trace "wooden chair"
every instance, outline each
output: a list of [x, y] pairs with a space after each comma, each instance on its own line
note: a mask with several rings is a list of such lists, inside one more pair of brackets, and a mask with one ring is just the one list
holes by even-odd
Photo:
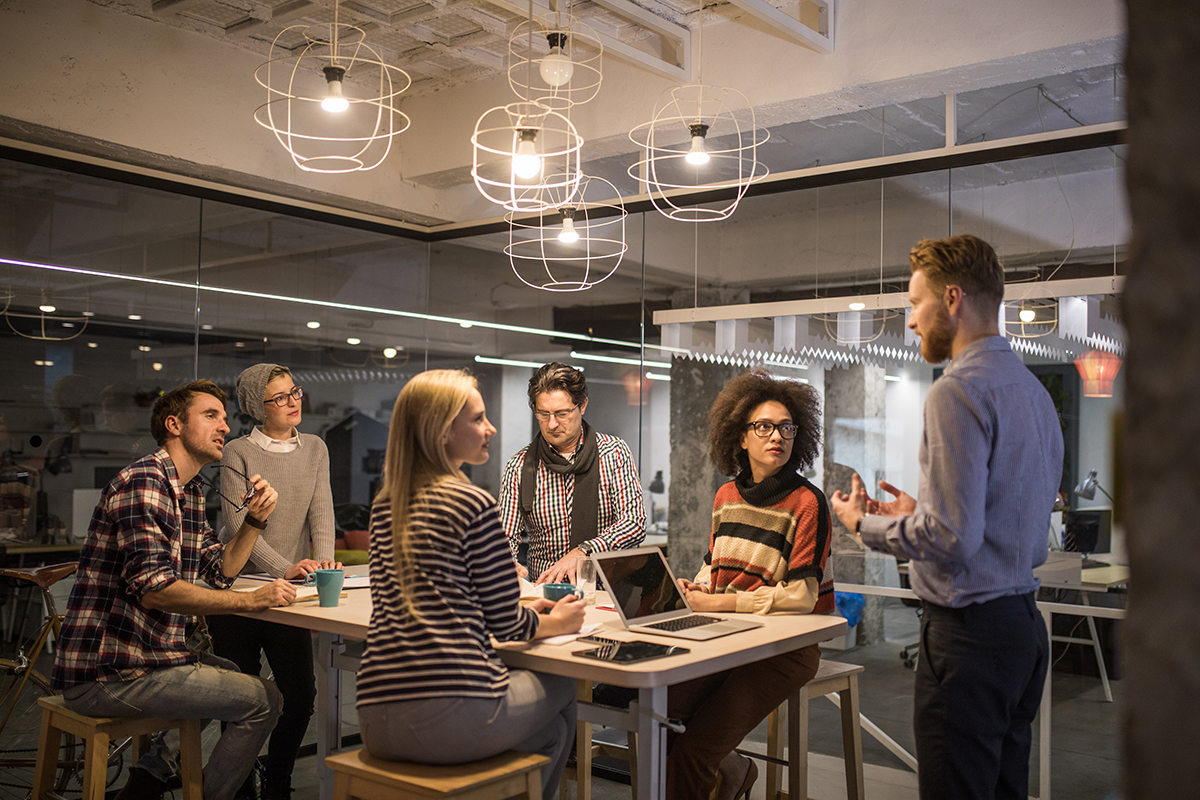
[[843, 746], [848, 799], [864, 800], [864, 780], [858, 686], [858, 674], [864, 671], [863, 666], [822, 660], [814, 678], [768, 717], [768, 754], [777, 759], [782, 759], [784, 744], [781, 731], [783, 717], [787, 718], [788, 792], [780, 790], [780, 765], [769, 762], [767, 768], [766, 799], [773, 800], [806, 800], [808, 783], [808, 704], [810, 699], [837, 692], [840, 698]]
[[44, 793], [53, 787], [62, 733], [82, 738], [85, 748], [85, 769], [83, 783], [83, 800], [104, 800], [109, 745], [113, 740], [135, 737], [134, 760], [148, 749], [150, 736], [164, 730], [180, 729], [182, 795], [185, 800], [202, 800], [201, 719], [182, 720], [153, 717], [91, 717], [69, 710], [61, 696], [40, 697], [38, 703], [43, 708], [33, 798], [42, 800]]
[[[636, 733], [629, 731], [626, 736], [627, 746], [592, 740], [592, 723], [578, 721], [576, 731], [576, 765], [565, 769], [559, 785], [559, 800], [571, 800], [570, 782], [577, 783], [576, 800], [591, 800], [592, 761], [595, 756], [600, 755], [617, 760], [626, 761], [629, 765], [631, 781], [631, 800], [637, 800]], [[589, 703], [592, 699], [593, 682], [580, 679], [577, 683], [577, 701]]]
[[361, 749], [328, 756], [325, 763], [334, 773], [332, 800], [414, 800], [418, 798], [458, 798], [462, 800], [506, 800], [511, 797], [538, 800], [542, 797], [541, 770], [550, 761], [544, 756], [511, 751], [481, 761], [457, 765], [426, 765], [378, 760]]

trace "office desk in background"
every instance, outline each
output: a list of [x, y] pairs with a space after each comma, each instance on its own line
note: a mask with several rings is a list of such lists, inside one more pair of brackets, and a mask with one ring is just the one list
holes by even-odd
[[[505, 643], [496, 646], [501, 658], [510, 667], [566, 676], [582, 681], [601, 682], [638, 690], [638, 700], [627, 710], [580, 703], [579, 720], [637, 732], [638, 798], [661, 800], [665, 789], [667, 690], [670, 685], [799, 649], [844, 634], [847, 625], [842, 617], [809, 615], [765, 617], [761, 628], [700, 643], [625, 631], [615, 613], [589, 607], [586, 622], [602, 624], [597, 634], [620, 640], [645, 639], [691, 648], [688, 654], [627, 665], [611, 664], [572, 656], [573, 651], [587, 648], [585, 644]], [[341, 748], [342, 671], [357, 671], [359, 659], [345, 655], [345, 641], [366, 639], [371, 610], [369, 590], [350, 590], [338, 608], [322, 608], [311, 602], [244, 615], [319, 632], [318, 664], [318, 762], [322, 798], [329, 798], [332, 786], [323, 758]]]

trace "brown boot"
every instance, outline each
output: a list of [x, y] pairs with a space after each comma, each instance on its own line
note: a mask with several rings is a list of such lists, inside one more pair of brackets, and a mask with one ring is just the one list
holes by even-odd
[[125, 785], [113, 800], [162, 800], [167, 785], [160, 781], [148, 771], [135, 767], [130, 770], [129, 777]]

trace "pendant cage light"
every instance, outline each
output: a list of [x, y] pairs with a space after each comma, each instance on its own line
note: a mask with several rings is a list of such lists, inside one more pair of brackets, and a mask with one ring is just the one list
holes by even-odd
[[0, 312], [12, 333], [27, 339], [52, 342], [69, 341], [82, 335], [91, 319], [91, 313], [67, 311], [66, 307], [88, 306], [87, 297], [49, 297], [44, 291], [40, 295], [39, 303], [31, 312], [19, 311], [11, 306], [11, 301], [17, 296], [9, 289], [6, 299], [0, 294], [0, 298], [5, 300], [4, 307]]
[[603, 53], [602, 41], [594, 29], [578, 21], [571, 13], [555, 12], [518, 24], [509, 40], [507, 73], [510, 85], [517, 96], [559, 111], [591, 101], [598, 94], [602, 81], [601, 65]]
[[[721, 221], [733, 214], [749, 186], [767, 177], [769, 170], [758, 158], [758, 149], [769, 139], [769, 130], [757, 126], [755, 113], [746, 95], [736, 89], [699, 84], [669, 89], [656, 105], [653, 119], [633, 129], [629, 136], [642, 152], [641, 158], [627, 169], [630, 176], [642, 182], [656, 209], [669, 219], [691, 222]], [[719, 194], [718, 200], [705, 204], [684, 205], [676, 196], [693, 196], [698, 191], [711, 191]]]
[[570, 202], [576, 195], [581, 180], [580, 157], [583, 141], [568, 117], [539, 103], [524, 101], [488, 109], [478, 120], [472, 137], [473, 161], [471, 173], [476, 186], [486, 199], [511, 211], [539, 212]]
[[626, 212], [616, 187], [604, 178], [586, 175], [581, 181], [575, 196], [554, 207], [542, 210], [535, 216], [520, 216], [511, 212], [505, 216], [510, 226], [509, 242], [505, 249], [515, 274], [526, 285], [547, 291], [566, 292], [586, 290], [602, 282], [615, 272], [628, 248], [625, 235]]
[[1018, 338], [1027, 339], [1039, 338], [1053, 334], [1058, 329], [1058, 302], [1055, 298], [1048, 300], [1028, 300], [1004, 303], [1004, 334]]
[[[332, 22], [325, 24], [287, 26], [272, 42], [268, 60], [255, 69], [255, 78], [267, 91], [267, 101], [254, 111], [255, 121], [272, 132], [300, 170], [322, 173], [345, 173], [369, 170], [379, 166], [389, 155], [394, 138], [409, 128], [411, 119], [397, 108], [398, 98], [411, 84], [411, 77], [403, 70], [385, 63], [379, 51], [367, 42], [364, 29], [338, 21], [338, 7], [335, 2]], [[352, 88], [346, 85], [349, 78], [355, 79]], [[360, 91], [371, 96], [354, 96]]]
[[870, 309], [855, 308], [848, 311], [813, 315], [813, 319], [823, 325], [826, 335], [839, 345], [854, 347], [873, 342], [880, 338], [886, 330], [891, 320], [900, 316], [902, 312], [892, 309]]

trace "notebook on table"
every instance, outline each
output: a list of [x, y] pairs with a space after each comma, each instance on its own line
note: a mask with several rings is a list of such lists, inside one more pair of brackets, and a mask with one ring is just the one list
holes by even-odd
[[591, 555], [599, 574], [625, 627], [631, 630], [700, 641], [761, 627], [761, 623], [754, 620], [693, 613], [661, 550], [655, 546], [598, 553]]

